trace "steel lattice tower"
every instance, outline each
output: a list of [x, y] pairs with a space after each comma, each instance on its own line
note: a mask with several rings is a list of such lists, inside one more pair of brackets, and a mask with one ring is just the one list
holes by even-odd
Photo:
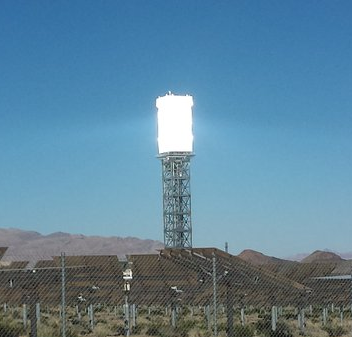
[[181, 248], [185, 247], [192, 248], [192, 233], [191, 210], [190, 172], [190, 162], [191, 154], [174, 153], [161, 157], [162, 167], [163, 202], [164, 241], [165, 247]]
[[157, 98], [156, 103], [158, 110], [158, 151], [162, 166], [163, 206], [164, 240], [165, 247], [174, 248], [192, 248], [192, 243], [191, 200], [190, 183], [190, 160], [193, 155], [193, 147], [192, 112], [193, 100], [192, 96], [186, 95], [185, 96], [173, 95], [170, 91], [167, 95]]

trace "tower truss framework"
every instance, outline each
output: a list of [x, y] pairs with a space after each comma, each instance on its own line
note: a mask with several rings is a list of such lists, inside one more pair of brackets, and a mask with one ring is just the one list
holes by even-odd
[[165, 155], [161, 157], [162, 167], [163, 203], [164, 238], [165, 247], [182, 248], [186, 247], [191, 248], [192, 244], [191, 202], [190, 179], [190, 159], [192, 155], [188, 153], [178, 153]]

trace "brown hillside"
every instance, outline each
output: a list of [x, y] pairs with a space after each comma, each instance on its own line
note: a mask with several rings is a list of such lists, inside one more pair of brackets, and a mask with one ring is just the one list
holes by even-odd
[[313, 262], [318, 263], [325, 262], [323, 263], [330, 262], [340, 262], [344, 260], [338, 255], [334, 253], [330, 252], [323, 251], [317, 250], [318, 251], [314, 251], [313, 253], [302, 260], [301, 263], [311, 263]]
[[[320, 254], [312, 254], [309, 256], [313, 256], [312, 262], [299, 262], [275, 258], [276, 257], [270, 257], [258, 252], [251, 250], [245, 250], [238, 256], [247, 262], [281, 276], [298, 282], [303, 283], [310, 278], [325, 276], [333, 274], [340, 274], [340, 264], [346, 261], [338, 257], [338, 259], [327, 259], [325, 260], [319, 259]], [[314, 257], [318, 259], [318, 263], [314, 258]]]
[[283, 260], [278, 258], [265, 255], [257, 251], [252, 250], [250, 249], [246, 249], [241, 252], [238, 256], [240, 258], [251, 264], [256, 265], [276, 264], [279, 263], [289, 262], [290, 261]]
[[79, 234], [72, 234], [59, 232], [46, 235], [31, 231], [26, 231], [18, 229], [8, 229], [0, 228], [0, 247], [9, 247], [2, 258], [14, 261], [50, 259], [51, 256], [60, 255], [62, 251], [68, 255], [116, 255], [123, 259], [127, 255], [145, 253], [152, 253], [156, 254], [158, 249], [163, 249], [163, 244], [159, 241], [129, 237], [117, 237], [87, 236]]

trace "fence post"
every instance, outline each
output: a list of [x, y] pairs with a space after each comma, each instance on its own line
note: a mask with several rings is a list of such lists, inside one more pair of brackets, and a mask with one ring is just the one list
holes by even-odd
[[241, 309], [241, 325], [244, 326], [245, 326], [245, 312], [243, 306]]
[[35, 298], [32, 298], [35, 296], [31, 296], [30, 301], [29, 315], [30, 321], [30, 336], [33, 337], [37, 337], [37, 318], [36, 313]]
[[28, 284], [25, 287], [27, 294], [27, 299], [29, 306], [30, 331], [30, 333], [31, 337], [37, 337], [37, 319], [36, 304], [38, 300], [38, 292], [37, 294], [38, 286], [38, 281], [36, 271], [35, 269], [31, 270], [27, 270], [27, 280]]
[[323, 310], [323, 326], [325, 326], [327, 322], [327, 308], [324, 307]]
[[171, 314], [171, 324], [174, 329], [176, 326], [176, 308], [173, 304]]
[[22, 311], [23, 322], [23, 326], [26, 331], [27, 327], [27, 304], [23, 304]]
[[298, 319], [298, 323], [301, 336], [302, 335], [304, 335], [305, 329], [305, 313], [303, 308], [300, 308], [299, 310]]
[[210, 309], [210, 305], [207, 305], [204, 307], [206, 316], [208, 330], [212, 329], [211, 328], [211, 320]]
[[92, 303], [91, 303], [88, 308], [89, 319], [91, 328], [93, 331], [94, 327], [94, 308]]
[[37, 322], [40, 323], [40, 316], [41, 312], [40, 309], [40, 302], [39, 302], [37, 303], [36, 304], [36, 314]]
[[130, 336], [130, 313], [129, 304], [128, 293], [126, 290], [125, 294], [125, 298], [124, 313], [125, 332], [125, 336]]
[[272, 331], [276, 331], [277, 315], [277, 310], [276, 306], [272, 306], [271, 315]]
[[131, 313], [132, 319], [132, 327], [135, 328], [136, 326], [136, 304], [132, 304], [131, 311], [132, 309], [132, 315]]
[[217, 337], [217, 284], [216, 265], [216, 260], [215, 253], [213, 253], [212, 263], [213, 265], [213, 310], [214, 328], [214, 337]]
[[62, 325], [62, 337], [66, 337], [66, 290], [65, 292], [66, 283], [65, 276], [66, 278], [65, 267], [65, 253], [62, 252], [61, 255], [61, 268], [62, 288], [61, 286], [62, 294], [62, 299], [61, 297], [62, 303], [61, 313]]

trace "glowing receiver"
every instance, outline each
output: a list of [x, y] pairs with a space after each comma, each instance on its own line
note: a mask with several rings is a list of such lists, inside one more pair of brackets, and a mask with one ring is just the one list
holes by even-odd
[[158, 110], [157, 114], [158, 128], [158, 151], [159, 155], [163, 154], [184, 152], [189, 153], [193, 153], [192, 112], [193, 100], [192, 96], [186, 95], [187, 96], [175, 95], [170, 93], [162, 97], [158, 97], [156, 101], [156, 106]]

